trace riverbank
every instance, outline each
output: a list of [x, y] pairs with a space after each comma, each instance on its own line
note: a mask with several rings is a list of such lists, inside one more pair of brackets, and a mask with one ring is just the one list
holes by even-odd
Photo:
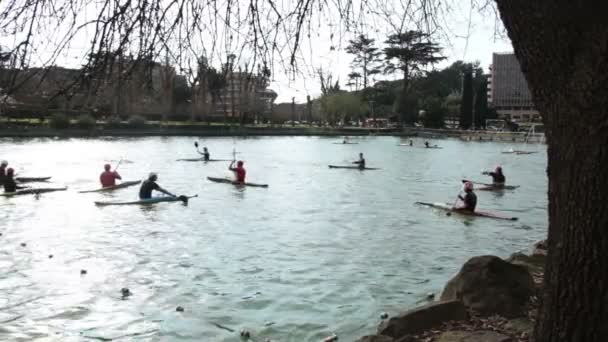
[[0, 137], [18, 137], [22, 138], [37, 137], [98, 137], [105, 136], [128, 137], [161, 136], [284, 136], [364, 136], [372, 135], [387, 136], [408, 136], [409, 132], [396, 129], [337, 128], [299, 127], [240, 126], [216, 125], [209, 126], [195, 125], [181, 125], [169, 126], [147, 125], [140, 128], [114, 128], [98, 127], [91, 129], [70, 128], [62, 129], [54, 129], [47, 127], [16, 127], [0, 129]]
[[430, 139], [458, 138], [464, 141], [481, 142], [544, 142], [544, 135], [538, 134], [532, 136], [519, 132], [468, 131], [445, 129], [407, 128], [370, 128], [348, 127], [343, 128], [292, 126], [245, 126], [184, 124], [176, 125], [158, 125], [146, 124], [145, 126], [136, 128], [125, 127], [113, 128], [102, 126], [98, 126], [91, 129], [85, 129], [73, 127], [62, 129], [54, 129], [47, 126], [39, 125], [28, 126], [22, 125], [0, 127], [0, 137], [7, 138], [33, 138], [44, 137], [53, 138], [102, 137], [106, 136], [115, 137], [179, 136], [208, 136], [212, 137], [233, 136], [326, 136], [330, 137], [353, 136], [383, 136], [418, 137]]
[[[505, 260], [492, 256], [484, 256], [474, 257], [465, 263], [459, 273], [447, 283], [438, 301], [390, 317], [384, 313], [376, 335], [363, 336], [357, 342], [531, 342], [542, 289], [546, 256], [546, 242], [542, 241], [536, 244], [530, 254], [515, 253]], [[331, 336], [327, 341], [334, 341]]]

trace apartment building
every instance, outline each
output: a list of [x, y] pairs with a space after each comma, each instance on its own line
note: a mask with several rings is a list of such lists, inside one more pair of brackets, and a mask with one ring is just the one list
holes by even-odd
[[540, 121], [540, 114], [535, 107], [527, 82], [521, 70], [520, 65], [516, 57], [513, 53], [494, 53], [492, 64], [490, 67], [490, 76], [488, 80], [488, 104], [495, 108], [500, 118], [507, 119], [517, 122], [521, 122]]

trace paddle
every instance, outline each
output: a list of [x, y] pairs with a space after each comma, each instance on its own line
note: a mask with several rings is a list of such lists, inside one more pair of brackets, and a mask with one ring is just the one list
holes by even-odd
[[178, 196], [177, 196], [184, 204], [188, 204], [188, 200], [191, 198], [193, 198], [198, 197], [198, 193], [197, 195], [189, 196], [182, 195]]
[[116, 171], [122, 162], [123, 160], [122, 156], [121, 158], [118, 162], [114, 169], [115, 173]]
[[464, 179], [462, 179], [461, 182], [463, 183], [470, 182], [476, 184], [487, 186], [494, 186], [494, 184], [478, 182], [468, 180]]

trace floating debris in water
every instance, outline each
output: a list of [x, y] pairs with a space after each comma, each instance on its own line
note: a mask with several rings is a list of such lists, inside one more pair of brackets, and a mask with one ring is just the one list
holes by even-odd
[[86, 275], [87, 274], [87, 270], [83, 269], [80, 271], [81, 276], [82, 275]]
[[322, 342], [333, 342], [338, 341], [338, 336], [335, 334], [331, 334], [333, 335], [329, 336], [322, 340]]
[[25, 247], [28, 245], [25, 243], [21, 243], [21, 245], [20, 243], [21, 247]]
[[240, 336], [245, 338], [248, 339], [250, 338], [250, 332], [244, 329], [243, 328], [240, 332]]
[[268, 327], [273, 325], [277, 323], [276, 322], [270, 321], [267, 322], [266, 323], [265, 321], [264, 326], [267, 326]]
[[122, 288], [121, 290], [121, 294], [124, 300], [127, 296], [128, 297], [132, 295], [131, 291], [127, 288]]
[[177, 306], [176, 309], [177, 312], [184, 312], [184, 308], [181, 306]]
[[389, 317], [388, 313], [384, 312], [382, 314], [381, 312], [380, 318], [383, 319], [387, 319]]
[[241, 297], [241, 299], [246, 300], [251, 299], [259, 295], [261, 295], [261, 292], [258, 291], [251, 295]]

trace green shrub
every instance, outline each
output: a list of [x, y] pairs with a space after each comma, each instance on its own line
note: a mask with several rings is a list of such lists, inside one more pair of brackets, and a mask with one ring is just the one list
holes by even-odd
[[131, 116], [128, 120], [128, 127], [131, 128], [141, 128], [145, 127], [146, 123], [146, 120], [142, 116], [134, 115], [135, 116]]
[[120, 128], [122, 125], [122, 121], [120, 117], [116, 115], [114, 115], [107, 119], [106, 124], [107, 127], [110, 128]]
[[89, 114], [81, 114], [77, 119], [76, 124], [78, 128], [85, 129], [92, 129], [94, 128], [96, 124], [96, 120]]
[[70, 125], [70, 121], [68, 117], [64, 114], [58, 113], [54, 113], [50, 118], [49, 123], [51, 128], [56, 129], [67, 129]]

